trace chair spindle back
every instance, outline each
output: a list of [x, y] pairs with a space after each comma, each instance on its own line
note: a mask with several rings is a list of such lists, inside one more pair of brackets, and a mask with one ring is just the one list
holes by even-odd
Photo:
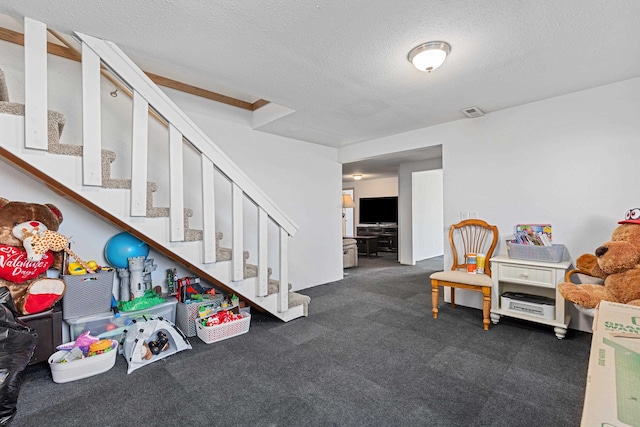
[[451, 270], [467, 269], [467, 255], [473, 253], [482, 253], [486, 255], [485, 268], [485, 274], [491, 276], [489, 260], [493, 253], [497, 244], [498, 232], [497, 227], [489, 224], [482, 220], [476, 219], [470, 219], [452, 225], [449, 232], [449, 242], [451, 246], [453, 257], [453, 262]]

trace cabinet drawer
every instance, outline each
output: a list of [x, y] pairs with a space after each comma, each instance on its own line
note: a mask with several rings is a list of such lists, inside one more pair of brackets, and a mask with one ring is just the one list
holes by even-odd
[[553, 269], [549, 269], [540, 267], [525, 267], [514, 265], [504, 264], [499, 267], [499, 276], [497, 280], [510, 281], [542, 287], [555, 288], [554, 273]]

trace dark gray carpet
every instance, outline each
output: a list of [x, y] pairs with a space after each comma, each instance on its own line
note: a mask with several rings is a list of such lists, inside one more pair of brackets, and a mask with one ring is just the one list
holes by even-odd
[[414, 267], [402, 266], [395, 261], [396, 254], [381, 253], [379, 257], [360, 258], [360, 267], [344, 270], [349, 273], [344, 280], [301, 291], [312, 297], [308, 317], [285, 323], [254, 312], [249, 333], [207, 346], [196, 337], [190, 339], [194, 349], [175, 354], [127, 375], [125, 358], [118, 356], [116, 366], [105, 374], [64, 384], [53, 384], [47, 363], [27, 368], [13, 427], [30, 426], [459, 426], [576, 426], [580, 423], [591, 335], [571, 330], [563, 341], [556, 338], [551, 328], [504, 318], [488, 331], [483, 331], [480, 310], [440, 304], [439, 319], [432, 319], [429, 273], [442, 268], [442, 258], [423, 261]]

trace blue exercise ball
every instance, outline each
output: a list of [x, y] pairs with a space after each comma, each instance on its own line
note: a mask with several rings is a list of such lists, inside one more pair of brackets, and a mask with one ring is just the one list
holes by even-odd
[[137, 257], [147, 257], [149, 253], [149, 247], [147, 244], [136, 237], [126, 232], [122, 232], [112, 237], [107, 243], [105, 247], [105, 257], [107, 261], [112, 267], [119, 268], [128, 268], [128, 258]]

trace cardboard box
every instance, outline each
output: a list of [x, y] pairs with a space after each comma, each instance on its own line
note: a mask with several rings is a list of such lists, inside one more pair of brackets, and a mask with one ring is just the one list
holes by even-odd
[[594, 314], [593, 333], [581, 427], [591, 426], [640, 426], [640, 307], [602, 301]]

